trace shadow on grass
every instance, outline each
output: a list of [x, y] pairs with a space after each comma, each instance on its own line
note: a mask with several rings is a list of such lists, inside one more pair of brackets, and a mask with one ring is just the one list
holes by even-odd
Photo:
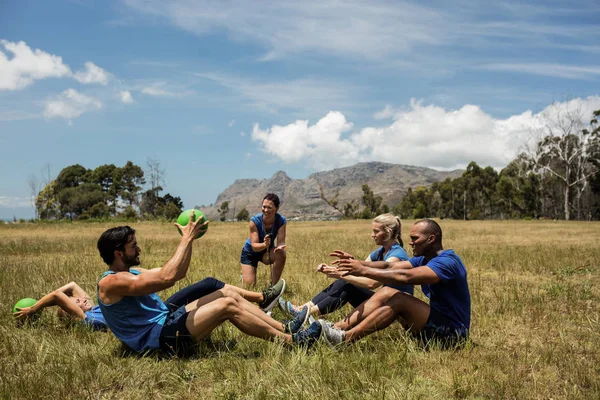
[[210, 339], [206, 339], [199, 343], [188, 346], [183, 346], [177, 349], [172, 349], [171, 351], [159, 350], [149, 351], [141, 354], [134, 351], [123, 343], [113, 351], [115, 356], [126, 358], [132, 357], [133, 358], [154, 357], [160, 360], [182, 359], [186, 360], [220, 358], [223, 352], [241, 359], [255, 359], [264, 356], [260, 352], [254, 351], [247, 353], [239, 353], [235, 354], [231, 352], [237, 347], [238, 341], [234, 340], [222, 340], [214, 341]]

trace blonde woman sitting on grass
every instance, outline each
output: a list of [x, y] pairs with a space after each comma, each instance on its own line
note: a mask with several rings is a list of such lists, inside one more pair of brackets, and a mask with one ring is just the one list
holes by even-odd
[[[350, 276], [344, 276], [338, 271], [336, 266], [330, 266], [326, 264], [320, 264], [316, 270], [336, 280], [310, 301], [298, 307], [280, 297], [279, 304], [284, 311], [293, 316], [297, 314], [304, 306], [308, 306], [310, 315], [322, 316], [339, 309], [349, 302], [355, 308], [375, 294], [374, 290], [382, 286], [381, 282], [369, 278]], [[394, 262], [408, 260], [408, 255], [404, 249], [401, 237], [401, 221], [397, 216], [388, 213], [377, 216], [372, 222], [372, 229], [371, 236], [376, 245], [380, 246], [367, 257], [365, 261], [381, 261]], [[412, 285], [383, 285], [389, 286], [412, 295], [414, 290]], [[352, 255], [340, 250], [336, 250], [329, 255], [340, 258], [353, 259]]]

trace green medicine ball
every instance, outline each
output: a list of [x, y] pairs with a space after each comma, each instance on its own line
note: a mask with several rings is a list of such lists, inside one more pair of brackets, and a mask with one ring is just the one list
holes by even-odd
[[[202, 211], [194, 209], [190, 209], [182, 212], [177, 219], [177, 223], [182, 226], [186, 226], [189, 223], [192, 210], [194, 213], [194, 221], [200, 219], [200, 223], [204, 223], [206, 219], [205, 215]], [[206, 229], [197, 235], [196, 238], [203, 236], [206, 232]], [[182, 234], [181, 230], [178, 228], [179, 233]]]
[[17, 308], [24, 308], [33, 306], [37, 301], [36, 299], [30, 298], [23, 298], [16, 303], [13, 309], [13, 313], [14, 313], [18, 312]]

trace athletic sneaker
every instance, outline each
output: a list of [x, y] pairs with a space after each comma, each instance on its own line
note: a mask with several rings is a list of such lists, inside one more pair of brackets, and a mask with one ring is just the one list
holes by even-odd
[[285, 301], [281, 296], [278, 301], [279, 303], [279, 307], [288, 315], [294, 318], [299, 314], [301, 310], [297, 310], [294, 306], [290, 301]]
[[309, 310], [307, 306], [304, 306], [301, 311], [297, 312], [297, 315], [291, 320], [287, 321], [283, 321], [284, 327], [284, 331], [287, 333], [295, 333], [299, 331], [306, 322], [308, 315]]
[[296, 333], [292, 335], [292, 341], [300, 346], [309, 348], [319, 339], [322, 333], [322, 329], [321, 324], [317, 321], [304, 330], [301, 330]]
[[272, 310], [283, 293], [285, 289], [286, 285], [285, 280], [281, 279], [277, 284], [270, 286], [262, 292], [263, 296], [263, 301], [257, 304], [264, 312], [268, 312]]
[[344, 342], [345, 340], [346, 331], [335, 328], [331, 322], [319, 318], [318, 322], [320, 325], [322, 330], [322, 334], [326, 343], [331, 347], [334, 347]]

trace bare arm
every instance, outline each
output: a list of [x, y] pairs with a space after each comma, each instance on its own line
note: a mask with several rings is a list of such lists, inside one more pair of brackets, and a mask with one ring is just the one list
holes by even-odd
[[56, 306], [60, 307], [67, 315], [76, 320], [81, 320], [86, 318], [86, 316], [82, 309], [73, 302], [62, 290], [64, 286], [44, 296], [31, 307], [21, 308], [13, 315], [17, 318], [22, 318], [35, 313], [47, 307]]
[[411, 285], [428, 284], [434, 284], [440, 281], [439, 277], [431, 268], [424, 266], [413, 268], [409, 261], [400, 261], [393, 263], [387, 263], [389, 268], [381, 269], [371, 267], [369, 262], [354, 260], [340, 260], [338, 269], [348, 275], [371, 278], [376, 280], [385, 284], [407, 284]]
[[188, 223], [185, 227], [178, 224], [174, 224], [182, 231], [182, 238], [173, 256], [162, 267], [144, 271], [138, 275], [134, 275], [127, 272], [119, 272], [115, 274], [108, 275], [99, 282], [98, 286], [100, 299], [103, 303], [110, 304], [119, 301], [122, 297], [129, 296], [143, 296], [163, 290], [172, 286], [179, 280], [185, 277], [187, 273], [192, 253], [192, 243], [199, 232], [206, 229], [208, 221], [201, 224], [197, 221]]
[[65, 294], [70, 297], [82, 297], [90, 299], [91, 298], [76, 282], [72, 281], [56, 290], [61, 292]]
[[260, 252], [267, 249], [270, 245], [271, 241], [270, 236], [267, 235], [262, 243], [258, 241], [260, 240], [258, 230], [254, 222], [250, 221], [249, 224], [249, 229], [250, 233], [249, 235], [252, 248], [254, 252]]
[[281, 248], [284, 246], [286, 246], [285, 242], [286, 238], [286, 228], [287, 224], [283, 224], [279, 229], [277, 233], [277, 248]]

